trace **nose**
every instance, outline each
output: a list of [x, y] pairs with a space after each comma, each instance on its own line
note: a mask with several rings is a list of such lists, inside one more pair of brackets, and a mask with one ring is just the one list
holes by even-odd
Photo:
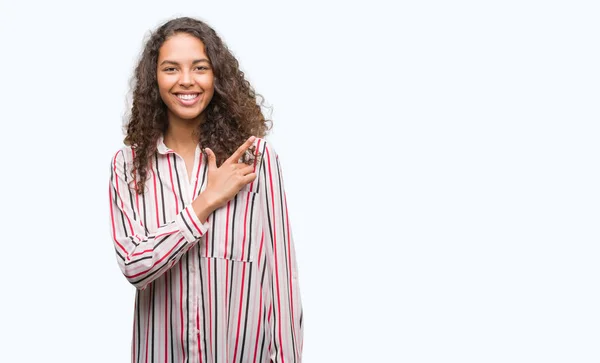
[[193, 78], [190, 71], [184, 71], [180, 73], [181, 75], [179, 82], [182, 87], [188, 87], [192, 85], [193, 83]]

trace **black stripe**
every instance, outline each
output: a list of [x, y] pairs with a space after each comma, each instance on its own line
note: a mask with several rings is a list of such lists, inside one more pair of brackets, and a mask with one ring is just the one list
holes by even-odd
[[[265, 159], [264, 155], [265, 157], [266, 142], [263, 142], [263, 147], [259, 161], [258, 166], [259, 166], [259, 170], [256, 172], [258, 177], [260, 175], [260, 171], [263, 170], [264, 170]], [[256, 179], [257, 183], [256, 188], [257, 191], [260, 191], [260, 178], [257, 177]]]
[[[215, 226], [216, 214], [213, 214], [212, 223], [212, 229], [213, 233], [211, 233], [211, 249], [209, 255], [210, 256], [214, 256], [215, 254], [214, 243], [215, 245], [215, 232], [216, 228]], [[208, 249], [208, 246], [205, 247]]]
[[301, 309], [299, 324], [300, 328], [302, 328], [303, 316], [303, 309]]
[[184, 208], [185, 204], [184, 200], [183, 199], [183, 193], [182, 193], [180, 180], [177, 166], [176, 161], [176, 155], [177, 154], [173, 153], [173, 157], [174, 167], [176, 175], [177, 185], [178, 183], [179, 194], [182, 206], [182, 210]]
[[264, 285], [264, 283], [266, 275], [266, 263], [263, 263], [263, 267], [261, 277], [261, 287], [265, 286]]
[[192, 229], [188, 223], [186, 219], [187, 219], [187, 216], [184, 215], [184, 213], [180, 213], [181, 217], [182, 215], [182, 220], [183, 220], [186, 226], [192, 235], [193, 237], [197, 239], [198, 237], [194, 234], [194, 230], [192, 230]]
[[174, 259], [176, 258], [178, 254], [188, 243], [189, 242], [185, 241], [184, 242], [180, 248], [175, 251], [165, 262], [162, 266], [158, 268], [154, 271], [148, 274], [144, 277], [136, 281], [131, 282], [134, 284], [137, 284], [149, 278], [159, 272], [160, 272], [163, 267], [168, 264]]
[[246, 335], [248, 322], [249, 304], [250, 296], [252, 291], [251, 287], [252, 281], [252, 271], [253, 269], [252, 262], [249, 262], [250, 268], [248, 280], [246, 298], [246, 308], [244, 326], [242, 337], [243, 337], [240, 356], [240, 363], [242, 363], [242, 360], [244, 356], [244, 350], [246, 339]]
[[215, 329], [214, 350], [215, 362], [219, 362], [218, 357], [218, 309], [217, 298], [218, 294], [217, 277], [217, 263], [215, 259], [213, 266], [214, 266], [214, 285], [215, 289], [214, 300], [215, 311], [214, 313]]
[[[128, 261], [130, 262], [125, 263], [126, 266], [129, 265], [133, 264], [140, 261], [150, 258], [154, 257], [152, 256], [144, 256], [146, 257], [137, 258], [139, 259]], [[155, 244], [153, 248], [154, 250], [157, 248], [170, 237], [168, 236], [164, 236], [159, 242]], [[153, 237], [151, 237], [147, 240], [155, 238]]]
[[139, 258], [139, 259], [128, 262], [125, 263], [125, 266], [128, 266], [132, 264], [143, 260], [150, 259], [154, 256], [144, 256], [146, 257]]
[[[164, 189], [162, 180], [160, 176], [159, 166], [158, 159], [158, 154], [159, 153], [155, 152], [155, 156], [156, 168], [155, 166], [157, 176], [159, 181], [161, 201], [161, 205], [163, 217], [163, 224], [167, 223], [166, 222], [166, 217], [164, 193]], [[158, 200], [154, 202], [158, 203]]]
[[151, 330], [152, 336], [150, 345], [151, 357], [151, 363], [155, 362], [154, 361], [155, 349], [153, 349], [154, 344], [155, 324], [155, 309], [156, 305], [155, 300], [155, 292], [154, 283], [151, 283], [150, 288], [151, 286], [151, 296], [152, 294], [151, 301], [152, 306], [151, 319], [152, 323], [151, 324]]
[[263, 310], [263, 322], [262, 326], [266, 328], [263, 329], [263, 333], [261, 345], [261, 350], [260, 355], [259, 362], [263, 362], [264, 349], [266, 344], [265, 343], [266, 337], [267, 315], [266, 317], [267, 311], [266, 306]]
[[143, 212], [144, 228], [147, 235], [149, 232], [147, 226], [147, 219], [146, 208], [146, 204], [145, 193], [142, 194], [143, 208]]
[[140, 245], [138, 244], [140, 243], [138, 243], [134, 240], [134, 236], [129, 236], [130, 242], [136, 246]]
[[269, 233], [271, 245], [272, 249], [273, 247], [273, 227], [272, 227], [270, 215], [269, 210], [269, 204], [270, 206], [269, 199], [269, 193], [268, 189], [266, 185], [266, 168], [263, 168], [263, 173], [265, 180], [265, 195], [263, 200], [264, 200], [266, 205], [265, 207], [265, 211], [267, 215], [267, 222], [269, 229]]
[[[204, 184], [206, 177], [208, 169], [208, 162], [205, 162], [204, 166], [204, 170], [202, 174], [202, 181], [201, 181], [197, 196], [201, 194], [202, 188]], [[204, 158], [205, 160], [207, 159], [205, 158]]]
[[198, 247], [198, 255], [199, 259], [198, 260], [199, 264], [200, 282], [201, 292], [202, 304], [203, 328], [204, 351], [204, 353], [205, 357], [204, 362], [208, 362], [207, 355], [207, 351], [209, 350], [205, 347], [207, 347], [206, 338], [206, 323], [208, 320], [206, 317], [205, 306], [204, 301], [205, 303], [204, 292], [203, 280], [202, 271], [202, 260], [200, 254], [200, 250]]
[[[263, 340], [261, 344], [261, 351], [260, 358], [259, 362], [262, 362], [262, 359], [265, 345], [265, 341], [266, 337], [265, 336], [267, 328], [267, 309], [265, 305], [264, 307], [260, 307], [263, 309], [263, 325], [262, 323], [263, 329]], [[263, 266], [262, 271], [261, 282], [260, 284], [263, 288], [266, 275], [266, 263], [263, 263], [262, 266]], [[265, 262], [266, 262], [266, 258], [265, 257]], [[273, 340], [275, 339], [273, 336]]]
[[246, 249], [248, 252], [248, 256], [246, 260], [250, 262], [252, 257], [251, 252], [251, 247], [253, 243], [252, 238], [253, 234], [252, 232], [254, 224], [253, 222], [252, 224], [255, 206], [256, 196], [258, 194], [252, 193], [251, 195], [252, 201], [251, 199], [250, 214], [250, 220], [248, 233], [249, 233], [247, 242]]
[[168, 274], [167, 278], [168, 278], [170, 288], [168, 292], [169, 296], [169, 302], [168, 300], [169, 308], [169, 326], [170, 328], [168, 332], [170, 336], [170, 346], [169, 346], [171, 353], [171, 362], [173, 363], [175, 362], [174, 355], [175, 348], [173, 338], [174, 340], [173, 319], [173, 292], [175, 289], [173, 283], [173, 270], [168, 270], [166, 273]]
[[154, 245], [154, 249], [156, 249], [158, 247], [170, 237], [172, 235], [167, 235], [165, 236], [159, 241]]
[[133, 212], [133, 219], [136, 220], [138, 220], [137, 219], [134, 202], [133, 201], [133, 196], [131, 190], [128, 183], [127, 182], [127, 170], [126, 165], [125, 158], [124, 156], [123, 165], [125, 182], [129, 195], [131, 208]]
[[137, 359], [138, 363], [140, 362], [141, 356], [141, 335], [140, 337], [141, 331], [140, 313], [141, 309], [140, 302], [141, 300], [140, 295], [140, 291], [136, 289], [136, 296], [137, 324], [137, 333], [136, 335], [138, 340], [137, 343], [137, 350], [138, 354], [137, 355]]
[[[135, 260], [132, 260], [128, 262], [125, 262], [125, 266], [128, 266], [141, 261], [146, 260], [153, 257], [154, 256], [144, 256], [146, 257], [141, 257]], [[154, 244], [154, 249], [155, 249], [159, 246], [166, 240], [167, 240], [168, 236], [166, 236], [161, 240], [155, 245]], [[125, 261], [125, 259], [116, 249], [114, 250], [118, 252], [117, 253], [122, 260]], [[147, 239], [151, 239], [153, 238], [149, 238]]]
[[[114, 199], [113, 199], [115, 204], [118, 207], [118, 198], [119, 198], [114, 179], [117, 177], [114, 175], [114, 171], [111, 167], [111, 183], [114, 194]], [[129, 235], [126, 226], [123, 210], [121, 208], [116, 208], [119, 210], [121, 218], [123, 230], [124, 230], [124, 234], [127, 238]]]
[[233, 259], [233, 255], [235, 246], [235, 224], [236, 216], [237, 204], [238, 198], [235, 197], [233, 198], [234, 204], [232, 216], [231, 231], [230, 237], [231, 235], [231, 243], [230, 245], [231, 249], [229, 257], [231, 259]]
[[272, 335], [273, 339], [272, 340], [275, 350], [275, 356], [277, 357], [279, 356], [279, 352], [281, 348], [278, 344], [279, 343], [277, 337], [276, 330], [277, 322], [276, 303], [277, 301], [275, 293], [275, 278], [270, 278], [271, 284], [271, 288], [272, 296], [271, 303], [273, 307], [273, 328]]
[[117, 255], [121, 260], [125, 261], [125, 258], [122, 256], [117, 248], [115, 248], [115, 251]]
[[228, 307], [227, 322], [227, 326], [229, 330], [229, 324], [231, 313], [231, 306], [232, 294], [233, 276], [234, 264], [235, 263], [231, 262], [230, 273], [230, 277], [231, 275], [228, 291], [229, 289], [229, 302]]
[[189, 328], [190, 315], [189, 313], [190, 307], [190, 295], [189, 291], [190, 285], [189, 278], [190, 280], [189, 261], [189, 255], [190, 254], [186, 253], [186, 301], [187, 299], [186, 308], [186, 326], [187, 324], [186, 333], [186, 348], [187, 354], [186, 356], [189, 362], [190, 359], [189, 350], [190, 331]]

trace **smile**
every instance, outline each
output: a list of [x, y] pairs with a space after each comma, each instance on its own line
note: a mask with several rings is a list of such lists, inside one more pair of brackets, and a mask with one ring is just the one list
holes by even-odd
[[197, 100], [199, 100], [200, 93], [177, 93], [179, 94], [175, 94], [181, 104], [185, 106], [191, 106], [195, 104]]
[[193, 93], [195, 94], [177, 94], [177, 97], [183, 100], [192, 100], [198, 97], [200, 95], [197, 93]]

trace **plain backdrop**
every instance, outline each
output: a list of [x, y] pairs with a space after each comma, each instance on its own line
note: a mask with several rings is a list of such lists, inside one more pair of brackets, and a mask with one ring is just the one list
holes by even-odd
[[256, 91], [265, 97], [274, 127], [269, 137], [281, 160], [299, 266], [299, 276], [305, 316], [304, 362], [402, 362], [411, 363], [476, 362], [600, 362], [600, 306], [599, 274], [600, 156], [600, 6], [595, 1], [305, 1], [292, 3], [253, 1], [0, 1], [0, 130], [1, 134], [0, 332], [1, 362], [129, 362], [135, 292], [118, 269], [109, 230], [108, 185], [111, 156], [121, 147], [130, 77], [148, 31], [174, 16], [196, 16], [213, 26], [233, 52]]

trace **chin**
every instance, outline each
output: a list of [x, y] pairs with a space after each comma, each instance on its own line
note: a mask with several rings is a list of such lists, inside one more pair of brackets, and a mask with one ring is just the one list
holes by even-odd
[[185, 120], [192, 120], [197, 118], [201, 115], [204, 110], [197, 110], [199, 111], [191, 110], [184, 110], [184, 112], [173, 112], [174, 115], [179, 118]]

